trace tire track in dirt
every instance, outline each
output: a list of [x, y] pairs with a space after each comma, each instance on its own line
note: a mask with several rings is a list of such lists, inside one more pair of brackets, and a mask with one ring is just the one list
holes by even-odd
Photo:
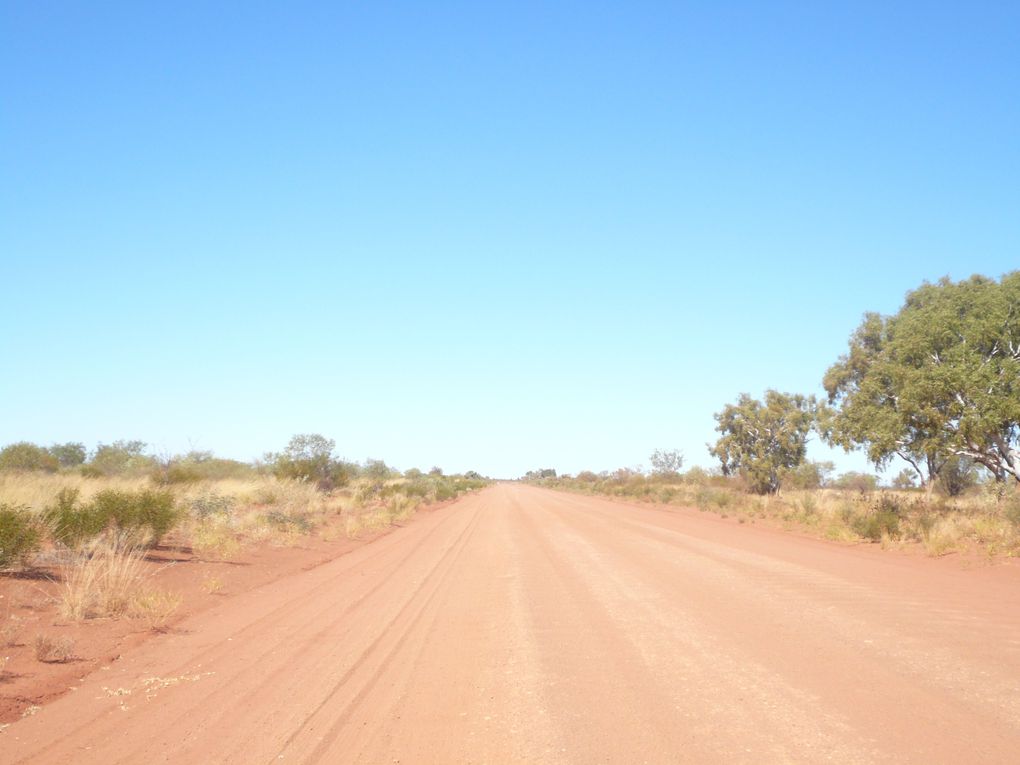
[[[435, 564], [429, 573], [410, 594], [402, 608], [379, 632], [378, 636], [364, 650], [358, 658], [333, 686], [330, 692], [311, 712], [304, 723], [288, 737], [284, 745], [272, 761], [288, 758], [287, 754], [300, 735], [314, 731], [314, 720], [326, 710], [329, 721], [326, 731], [317, 738], [318, 743], [308, 755], [299, 755], [302, 762], [317, 762], [336, 739], [352, 707], [357, 706], [380, 680], [386, 668], [386, 662], [403, 647], [410, 633], [422, 620], [425, 613], [450, 574], [478, 524], [481, 513], [476, 509], [470, 521], [455, 541]], [[384, 642], [393, 642], [378, 659], [377, 665], [350, 699], [327, 710], [327, 705], [336, 698], [341, 689], [350, 684], [356, 674], [380, 648]], [[390, 632], [401, 621], [407, 622], [395, 635]], [[436, 580], [427, 594], [422, 594], [433, 578]], [[424, 599], [417, 604], [415, 598], [420, 595]]]
[[[931, 615], [915, 603], [908, 601], [907, 616], [889, 613], [890, 607], [903, 599], [798, 565], [743, 550], [736, 550], [633, 522], [614, 503], [613, 527], [627, 532], [598, 538], [597, 545], [586, 543], [588, 560], [606, 570], [593, 579], [610, 582], [616, 573], [637, 574], [639, 585], [665, 590], [664, 582], [673, 581], [677, 597], [660, 602], [659, 609], [675, 613], [682, 599], [697, 606], [683, 616], [700, 624], [697, 632], [715, 635], [716, 661], [725, 660], [724, 650], [736, 653], [741, 668], [769, 664], [788, 685], [800, 687], [838, 709], [862, 731], [887, 746], [909, 740], [920, 761], [957, 762], [971, 758], [990, 742], [1001, 748], [1017, 742], [1016, 724], [1020, 717], [1020, 671], [1015, 650], [1012, 654], [1013, 672], [1005, 672], [978, 656], [953, 633], [959, 621]], [[549, 498], [550, 515], [563, 527], [557, 538], [587, 538], [604, 519], [593, 503], [559, 495]], [[874, 694], [884, 687], [901, 702], [893, 707], [874, 703]], [[1007, 614], [991, 624], [990, 637], [1017, 621]], [[932, 625], [944, 625], [933, 642]], [[697, 588], [684, 588], [684, 582], [697, 582]], [[946, 738], [946, 731], [955, 731], [956, 738]], [[595, 522], [585, 512], [596, 514]]]
[[685, 510], [666, 511], [514, 485], [499, 485], [429, 514], [342, 558], [228, 600], [183, 622], [179, 633], [153, 639], [84, 681], [79, 689], [0, 733], [0, 761], [92, 765], [120, 762], [490, 763], [865, 762], [1013, 762], [1020, 747], [1020, 572], [1014, 566], [967, 572], [952, 563], [837, 546]]

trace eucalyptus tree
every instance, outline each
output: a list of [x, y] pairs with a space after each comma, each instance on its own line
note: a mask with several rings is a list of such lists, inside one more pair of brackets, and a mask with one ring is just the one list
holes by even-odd
[[908, 462], [929, 488], [950, 457], [966, 457], [988, 469], [999, 481], [1011, 477], [1020, 482], [1020, 272], [1012, 272], [998, 281], [978, 275], [957, 283], [946, 278], [910, 292], [898, 314], [888, 317], [868, 313], [849, 341], [849, 350], [825, 375], [824, 383], [832, 409], [826, 412], [823, 430], [830, 443], [849, 449], [862, 446], [876, 465], [883, 466], [896, 454]]
[[777, 493], [780, 489], [782, 477], [788, 471], [795, 469], [804, 462], [808, 438], [816, 420], [815, 398], [767, 390], [763, 402], [741, 393], [736, 404], [730, 404], [714, 416], [717, 422], [716, 430], [722, 435], [714, 445], [709, 446], [710, 453], [719, 459], [724, 475], [739, 475], [746, 480], [751, 491], [761, 494]]

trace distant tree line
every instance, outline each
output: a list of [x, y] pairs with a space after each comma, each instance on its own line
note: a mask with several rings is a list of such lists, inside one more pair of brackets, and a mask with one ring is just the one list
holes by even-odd
[[[156, 484], [182, 484], [229, 478], [243, 478], [267, 473], [283, 479], [312, 483], [325, 492], [343, 486], [355, 478], [367, 478], [377, 483], [401, 476], [412, 478], [425, 477], [425, 473], [415, 467], [402, 474], [378, 458], [359, 463], [342, 458], [335, 453], [335, 441], [319, 434], [294, 435], [281, 451], [268, 453], [253, 463], [216, 457], [211, 451], [193, 450], [184, 454], [161, 456], [147, 452], [148, 444], [139, 440], [121, 440], [99, 445], [90, 452], [81, 442], [70, 442], [46, 447], [24, 441], [10, 444], [0, 449], [0, 472], [77, 472], [86, 477], [118, 476], [149, 476]], [[485, 480], [477, 471], [469, 471], [460, 477], [470, 480]], [[431, 467], [427, 475], [433, 478], [443, 477], [442, 468]]]

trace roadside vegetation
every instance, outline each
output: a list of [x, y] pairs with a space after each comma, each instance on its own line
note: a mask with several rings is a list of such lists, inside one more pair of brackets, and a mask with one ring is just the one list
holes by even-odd
[[[947, 278], [909, 292], [899, 312], [891, 317], [868, 312], [849, 340], [848, 350], [823, 374], [824, 399], [767, 389], [761, 401], [745, 393], [715, 415], [719, 437], [708, 451], [720, 464], [713, 472], [696, 467], [682, 474], [683, 456], [677, 452], [654, 452], [650, 469], [558, 476], [552, 468], [530, 471], [523, 480], [573, 491], [687, 505], [748, 521], [771, 519], [836, 540], [879, 542], [886, 546], [920, 544], [932, 556], [972, 548], [993, 555], [1020, 555], [1020, 270], [996, 280], [978, 275], [957, 283]], [[853, 473], [831, 478], [832, 464], [807, 461], [807, 443], [812, 436], [846, 451], [862, 450], [876, 469], [889, 476], [882, 487], [876, 475]]]
[[[202, 561], [227, 561], [249, 547], [261, 544], [292, 546], [313, 535], [329, 540], [360, 537], [406, 520], [421, 506], [453, 499], [489, 483], [478, 474], [445, 475], [441, 469], [397, 471], [378, 459], [359, 464], [335, 457], [335, 443], [321, 435], [295, 435], [284, 449], [253, 464], [218, 458], [206, 451], [162, 458], [146, 453], [146, 444], [137, 440], [98, 445], [91, 453], [79, 442], [45, 447], [21, 441], [0, 449], [0, 572], [30, 571], [60, 582], [57, 609], [64, 619], [131, 618], [154, 630], [164, 630], [180, 603], [179, 596], [153, 588], [144, 561], [151, 550], [184, 550]], [[61, 652], [42, 647], [39, 656], [54, 657]], [[215, 581], [205, 590], [216, 591]]]
[[[975, 552], [991, 557], [1020, 555], [1020, 492], [1004, 484], [986, 481], [976, 482], [955, 497], [939, 485], [932, 494], [920, 489], [897, 489], [878, 486], [874, 476], [852, 473], [806, 485], [788, 476], [788, 487], [780, 494], [756, 494], [739, 478], [697, 468], [670, 476], [624, 469], [596, 474], [587, 470], [574, 475], [535, 477], [524, 479], [536, 485], [575, 492], [666, 505], [693, 507], [744, 523], [766, 523], [844, 543], [878, 543], [887, 548], [919, 547], [932, 557], [957, 552]], [[798, 472], [802, 475], [825, 474], [827, 464], [805, 463]]]

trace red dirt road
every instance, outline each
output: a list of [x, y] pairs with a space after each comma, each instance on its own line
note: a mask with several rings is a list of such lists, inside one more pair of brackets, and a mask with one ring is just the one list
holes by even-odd
[[83, 681], [77, 690], [0, 733], [0, 761], [7, 763], [277, 763], [400, 763], [1017, 762], [1020, 754], [1020, 569], [1013, 565], [965, 569], [958, 563], [834, 545], [682, 510], [666, 511], [512, 485], [499, 485], [435, 512], [343, 557], [243, 595], [185, 621], [175, 633], [154, 638]]

